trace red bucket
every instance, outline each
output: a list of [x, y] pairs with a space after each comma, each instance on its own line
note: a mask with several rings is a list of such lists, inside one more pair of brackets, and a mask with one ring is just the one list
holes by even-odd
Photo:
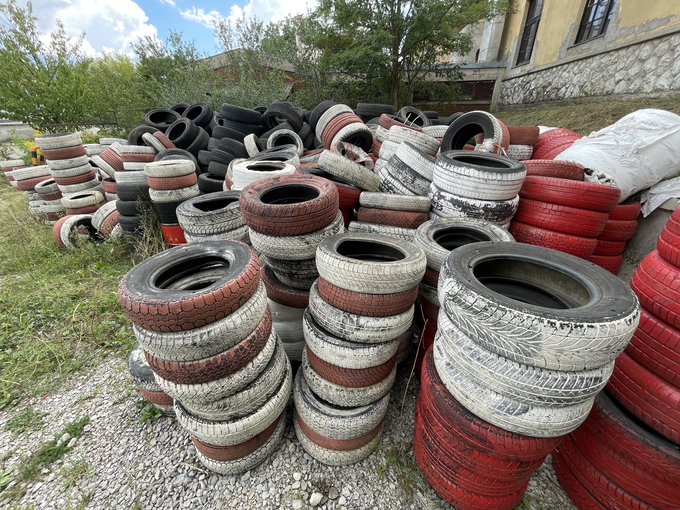
[[166, 244], [173, 246], [185, 244], [187, 243], [185, 238], [183, 229], [181, 228], [179, 224], [161, 224], [161, 228]]

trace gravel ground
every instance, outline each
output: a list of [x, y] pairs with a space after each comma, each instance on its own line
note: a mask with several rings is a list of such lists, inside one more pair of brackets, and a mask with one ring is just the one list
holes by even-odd
[[[356, 465], [338, 468], [321, 465], [304, 452], [295, 438], [292, 422], [292, 401], [288, 408], [286, 437], [276, 453], [256, 469], [238, 477], [216, 475], [204, 469], [197, 459], [190, 439], [174, 419], [163, 417], [146, 424], [139, 423], [140, 412], [136, 405], [142, 396], [130, 382], [124, 359], [112, 356], [100, 362], [96, 368], [73, 376], [58, 393], [28, 400], [8, 412], [0, 412], [0, 430], [9, 418], [29, 405], [46, 414], [44, 430], [25, 433], [13, 439], [11, 432], [0, 432], [0, 456], [6, 457], [5, 468], [18, 465], [20, 458], [34, 451], [40, 442], [50, 440], [63, 430], [65, 424], [89, 414], [91, 420], [71, 451], [42, 472], [41, 479], [30, 484], [23, 498], [16, 502], [0, 499], [0, 508], [17, 506], [39, 509], [86, 508], [90, 509], [189, 508], [213, 509], [222, 508], [254, 509], [283, 508], [310, 508], [312, 502], [321, 509], [453, 509], [428, 487], [419, 472], [410, 470], [391, 453], [403, 449], [405, 457], [413, 461], [412, 442], [414, 405], [419, 389], [418, 381], [414, 378], [406, 395], [400, 432], [401, 404], [410, 370], [404, 366], [399, 370], [393, 390], [381, 448], [367, 459]], [[526, 496], [531, 503], [530, 509], [576, 510], [560, 486], [549, 459], [532, 477]], [[64, 471], [83, 459], [92, 467], [90, 471], [66, 489]], [[410, 366], [412, 358], [403, 364]]]

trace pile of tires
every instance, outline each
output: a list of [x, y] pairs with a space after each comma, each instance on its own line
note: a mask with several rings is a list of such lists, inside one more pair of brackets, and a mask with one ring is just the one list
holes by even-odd
[[458, 116], [451, 122], [442, 139], [441, 146], [442, 153], [453, 150], [457, 151], [464, 150], [465, 146], [478, 135], [480, 139], [478, 146], [475, 150], [487, 153], [505, 155], [508, 151], [511, 139], [508, 129], [503, 123], [489, 112], [481, 111], [472, 111]]
[[452, 250], [470, 243], [491, 241], [508, 242], [513, 242], [514, 238], [507, 231], [496, 225], [483, 220], [468, 218], [448, 218], [429, 221], [419, 226], [415, 233], [413, 242], [425, 252], [427, 260], [427, 267], [422, 280], [419, 285], [419, 292], [417, 300], [420, 310], [416, 315], [422, 331], [422, 340], [418, 353], [415, 373], [419, 376], [426, 353], [433, 344], [437, 329], [437, 323], [440, 307], [438, 293], [439, 279], [441, 267]]
[[431, 201], [430, 219], [466, 217], [485, 220], [507, 229], [517, 210], [520, 199], [518, 193], [522, 187], [527, 171], [523, 163], [501, 156], [479, 152], [457, 150], [443, 153], [439, 156], [434, 168], [433, 179], [428, 195]]
[[178, 220], [177, 209], [184, 201], [199, 196], [200, 192], [197, 183], [196, 167], [194, 161], [183, 159], [168, 159], [149, 163], [144, 166], [144, 171], [149, 190], [149, 196], [152, 207], [159, 221], [166, 244], [173, 246], [186, 243], [185, 234]]
[[680, 279], [680, 210], [676, 209], [664, 228], [657, 243], [657, 248], [643, 259], [631, 280], [631, 288], [639, 298], [642, 309], [640, 324], [624, 354], [618, 358], [608, 389], [614, 398], [638, 419], [661, 435], [680, 445], [680, 348], [680, 294], [678, 290]]
[[553, 454], [553, 467], [564, 490], [579, 509], [602, 508], [632, 509], [647, 508], [669, 509], [676, 507], [680, 493], [680, 449], [677, 444], [670, 441], [638, 420], [611, 397], [606, 390], [598, 394], [588, 419], [580, 427], [565, 438]]
[[410, 343], [414, 304], [426, 264], [424, 251], [411, 243], [379, 235], [345, 234], [325, 238], [319, 246], [315, 257], [320, 277], [310, 289], [308, 306], [303, 315], [303, 330], [306, 344], [301, 367], [296, 376], [294, 387], [295, 414], [294, 421], [296, 434], [304, 450], [321, 463], [338, 466], [358, 462], [372, 453], [379, 442], [395, 377], [398, 352], [404, 340]]
[[248, 228], [241, 214], [239, 200], [240, 192], [234, 191], [221, 191], [191, 198], [181, 203], [177, 208], [176, 212], [179, 225], [182, 229], [187, 242], [194, 242], [219, 239], [231, 239], [250, 244]]
[[[416, 459], [427, 480], [451, 504], [464, 510], [483, 506], [510, 510], [520, 502], [531, 476], [562, 437], [576, 429], [588, 416], [596, 395], [606, 385], [614, 367], [614, 361], [627, 345], [638, 324], [640, 311], [638, 301], [625, 284], [605, 270], [570, 255], [540, 247], [506, 242], [484, 242], [464, 245], [452, 251], [441, 268], [438, 293], [441, 305], [435, 341], [421, 374], [423, 381], [414, 438]], [[509, 453], [479, 440], [482, 424], [486, 434], [502, 438], [500, 444], [523, 446]], [[467, 410], [465, 423], [453, 426], [460, 415], [460, 407]], [[479, 425], [469, 427], [473, 419]]]
[[135, 334], [161, 391], [174, 399], [174, 409], [178, 422], [191, 435], [199, 459], [206, 468], [220, 474], [237, 474], [250, 470], [265, 460], [278, 448], [286, 426], [285, 409], [291, 394], [292, 370], [277, 334], [273, 329], [264, 284], [260, 281], [258, 256], [246, 244], [230, 240], [194, 243], [163, 252], [140, 263], [124, 276], [119, 285], [118, 296], [124, 312], [132, 321]]
[[623, 254], [628, 240], [634, 236], [637, 229], [638, 223], [637, 218], [641, 209], [641, 205], [638, 201], [619, 205], [610, 211], [604, 228], [597, 238], [597, 244], [593, 253], [587, 260], [606, 269], [614, 274], [618, 273], [623, 261]]
[[357, 213], [357, 221], [350, 223], [348, 231], [358, 233], [375, 233], [409, 241], [413, 241], [416, 229], [428, 220], [428, 214], [430, 207], [430, 201], [428, 197], [365, 192], [360, 195], [360, 207]]
[[[410, 195], [427, 196], [433, 176], [435, 163], [434, 154], [436, 154], [439, 143], [436, 139], [423, 133], [399, 126], [392, 126], [388, 133], [388, 138], [381, 147], [377, 170], [380, 177], [380, 191], [387, 193]], [[398, 130], [398, 136], [391, 140], [405, 140], [401, 142], [390, 140], [391, 133]], [[378, 165], [382, 159], [384, 164]]]
[[[304, 294], [307, 301], [310, 288], [319, 275], [315, 258], [317, 246], [327, 237], [344, 232], [343, 218], [339, 211], [339, 198], [337, 189], [331, 181], [312, 175], [290, 175], [261, 180], [246, 187], [240, 194], [240, 213], [249, 230], [248, 235], [253, 246], [261, 255], [263, 263], [262, 272], [272, 274], [263, 278], [270, 281], [272, 286], [284, 288], [278, 293]], [[297, 335], [283, 335], [290, 358], [294, 360], [301, 360], [303, 344], [300, 337], [302, 318], [298, 308], [288, 311], [286, 303], [278, 302], [272, 297], [276, 304], [277, 318], [281, 318], [281, 324], [275, 323], [274, 328], [289, 329], [297, 322]]]
[[38, 215], [45, 213], [49, 210], [63, 214], [65, 211], [60, 199], [54, 199], [58, 202], [56, 205], [52, 199], [49, 203], [40, 197], [35, 188], [44, 182], [52, 180], [49, 167], [44, 165], [40, 166], [26, 167], [13, 170], [11, 173], [15, 189], [19, 191], [23, 191], [27, 193], [29, 211], [33, 214]]
[[358, 115], [349, 106], [342, 104], [336, 104], [331, 101], [324, 101], [315, 108], [310, 115], [310, 129], [313, 126], [316, 137], [325, 149], [329, 149], [339, 142], [346, 142], [359, 147], [366, 152], [371, 151], [373, 142], [373, 134]]
[[25, 163], [21, 160], [5, 160], [0, 162], [0, 167], [4, 175], [8, 180], [12, 186], [12, 187], [16, 188], [17, 185], [11, 173], [15, 170], [25, 168]]
[[[617, 187], [565, 178], [531, 175], [526, 178], [520, 192], [519, 208], [510, 226], [510, 231], [518, 242], [547, 247], [586, 259], [592, 256], [598, 244], [598, 238], [607, 224], [608, 214], [617, 205], [621, 192]], [[549, 172], [556, 172], [560, 170], [571, 172], [574, 177], [580, 175], [581, 168], [575, 168], [573, 163], [558, 161], [544, 161], [540, 164]]]

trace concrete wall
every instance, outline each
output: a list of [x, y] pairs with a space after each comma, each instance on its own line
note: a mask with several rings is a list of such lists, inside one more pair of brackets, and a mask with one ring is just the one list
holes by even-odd
[[680, 89], [680, 79], [677, 73], [680, 60], [676, 34], [680, 34], [680, 2], [676, 0], [618, 0], [606, 32], [603, 36], [577, 44], [575, 42], [587, 0], [546, 0], [539, 25], [531, 59], [528, 63], [519, 66], [515, 64], [529, 4], [528, 0], [520, 0], [516, 11], [507, 17], [501, 42], [499, 59], [506, 59], [507, 67], [499, 97], [499, 106], [535, 103], [545, 101], [613, 94], [640, 94]]

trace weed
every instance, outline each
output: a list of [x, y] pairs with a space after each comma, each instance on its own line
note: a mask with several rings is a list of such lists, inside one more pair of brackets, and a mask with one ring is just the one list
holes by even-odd
[[70, 466], [62, 468], [61, 474], [64, 478], [63, 486], [65, 489], [69, 489], [79, 480], [85, 476], [89, 475], [93, 472], [92, 468], [86, 460], [82, 457]]
[[140, 411], [140, 415], [139, 422], [142, 423], [151, 422], [161, 417], [162, 413], [150, 402], [141, 398], [140, 400], [136, 402], [136, 406]]
[[91, 499], [94, 493], [95, 492], [91, 492], [81, 496], [79, 500], [77, 501], [74, 507], [70, 501], [67, 505], [66, 510], [84, 510]]
[[13, 433], [12, 439], [23, 432], [31, 430], [32, 431], [41, 430], [43, 426], [42, 418], [47, 414], [36, 411], [33, 407], [28, 407], [22, 412], [9, 419], [2, 430], [8, 431], [12, 431]]

